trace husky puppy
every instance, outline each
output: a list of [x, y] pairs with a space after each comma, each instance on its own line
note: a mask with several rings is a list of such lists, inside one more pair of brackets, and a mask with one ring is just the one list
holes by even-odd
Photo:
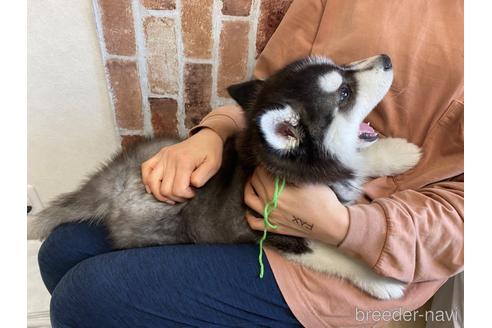
[[[294, 62], [264, 81], [255, 80], [228, 87], [230, 94], [244, 110], [248, 127], [225, 145], [222, 166], [218, 173], [188, 201], [173, 206], [159, 201], [145, 191], [141, 178], [140, 165], [162, 148], [177, 141], [155, 139], [144, 142], [130, 150], [121, 152], [94, 174], [76, 191], [62, 195], [29, 222], [30, 235], [43, 239], [57, 226], [64, 223], [86, 221], [106, 224], [114, 248], [118, 249], [180, 243], [254, 243], [259, 241], [261, 234], [250, 229], [244, 218], [247, 208], [243, 202], [243, 190], [245, 182], [256, 166], [262, 165], [274, 176], [285, 178], [288, 183], [296, 185], [311, 183], [324, 184], [331, 187], [342, 202], [347, 204], [356, 200], [360, 195], [362, 183], [366, 177], [399, 174], [414, 166], [420, 158], [420, 148], [400, 138], [385, 138], [361, 150], [360, 137], [370, 140], [376, 136], [370, 130], [360, 135], [359, 127], [370, 111], [376, 106], [389, 90], [393, 77], [391, 61], [385, 54], [339, 67], [327, 58], [310, 57]], [[399, 298], [404, 294], [405, 283], [377, 275], [365, 263], [343, 254], [334, 247], [313, 240], [270, 233], [265, 243], [279, 250], [288, 258], [312, 269], [345, 278], [364, 291], [379, 299]]]

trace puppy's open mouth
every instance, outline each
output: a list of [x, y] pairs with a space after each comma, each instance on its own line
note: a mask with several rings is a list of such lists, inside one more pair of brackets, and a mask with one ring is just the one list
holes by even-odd
[[361, 139], [361, 141], [370, 142], [374, 141], [378, 138], [378, 134], [370, 125], [370, 123], [361, 123], [359, 127], [359, 139]]

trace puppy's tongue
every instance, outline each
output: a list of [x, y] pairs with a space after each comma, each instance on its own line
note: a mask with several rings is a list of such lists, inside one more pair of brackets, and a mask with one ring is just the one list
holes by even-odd
[[378, 137], [378, 133], [371, 127], [369, 123], [361, 123], [359, 127], [359, 139], [364, 140], [362, 141], [370, 142], [375, 141]]

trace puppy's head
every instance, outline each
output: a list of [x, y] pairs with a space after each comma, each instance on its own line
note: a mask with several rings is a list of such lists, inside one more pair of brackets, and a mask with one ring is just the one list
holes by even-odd
[[388, 91], [393, 79], [393, 72], [390, 58], [384, 54], [342, 66], [338, 66], [327, 58], [311, 57], [294, 62], [264, 81], [254, 80], [228, 87], [229, 93], [246, 112], [248, 127], [243, 137], [257, 164], [263, 164], [273, 173], [292, 178], [293, 171], [298, 171], [301, 164], [305, 178], [299, 180], [306, 181], [321, 179], [325, 170], [350, 172], [353, 155], [357, 150], [360, 123], [381, 100]]

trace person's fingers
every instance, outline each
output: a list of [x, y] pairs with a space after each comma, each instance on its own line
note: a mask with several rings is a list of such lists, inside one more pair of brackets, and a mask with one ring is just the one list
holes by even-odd
[[185, 161], [184, 163], [180, 164], [179, 168], [176, 171], [174, 181], [172, 188], [172, 195], [186, 199], [194, 197], [195, 195], [194, 191], [190, 188], [190, 180], [194, 167], [189, 161]]
[[150, 174], [159, 161], [160, 157], [160, 154], [158, 154], [141, 164], [141, 173], [142, 181], [146, 189], [147, 193], [151, 192], [148, 181]]
[[256, 212], [261, 215], [263, 215], [264, 207], [264, 203], [258, 196], [250, 182], [248, 181], [245, 186], [244, 193], [244, 201], [247, 206]]
[[[249, 213], [245, 214], [245, 218], [247, 221], [250, 228], [254, 230], [263, 231], [265, 227], [264, 221], [262, 218], [258, 218], [253, 215]], [[275, 230], [275, 228], [267, 227], [267, 231], [275, 233], [284, 234], [286, 233], [286, 230], [281, 226], [279, 226], [275, 223], [270, 221], [270, 223], [277, 227]]]
[[[275, 221], [271, 223], [278, 227], [275, 229], [268, 227], [267, 228], [268, 233], [274, 233], [279, 234], [300, 237], [306, 237], [305, 232], [300, 231], [296, 229], [288, 228], [282, 225]], [[245, 216], [246, 221], [252, 230], [263, 231], [265, 227], [264, 224], [264, 220], [258, 218], [248, 213]]]
[[[246, 205], [258, 213], [263, 216], [265, 204], [271, 200], [267, 197], [267, 192], [264, 185], [258, 177], [252, 176], [250, 180], [246, 183], [244, 191], [244, 200]], [[270, 218], [283, 217], [277, 209], [270, 213]]]
[[245, 219], [246, 217], [247, 222], [251, 229], [261, 231], [265, 230], [264, 229], [264, 223], [263, 219], [259, 219], [250, 214], [246, 214]]
[[210, 159], [205, 159], [205, 161], [196, 168], [191, 175], [191, 183], [194, 187], [199, 188], [203, 186], [213, 175], [215, 175], [220, 167], [219, 165]]
[[268, 197], [268, 200], [272, 198], [274, 192], [275, 186], [274, 178], [270, 174], [263, 166], [257, 167], [253, 176], [254, 180], [253, 185], [259, 193], [263, 193], [259, 196], [264, 197]]
[[250, 177], [249, 181], [253, 188], [253, 189], [261, 200], [265, 203], [269, 201], [270, 200], [267, 188], [264, 181], [261, 176], [256, 173], [256, 170], [255, 173]]
[[161, 182], [163, 178], [163, 174], [165, 167], [161, 163], [155, 167], [154, 168], [150, 174], [147, 180], [147, 183], [152, 193], [158, 200], [166, 202], [170, 201], [165, 197], [161, 195], [160, 190]]
[[165, 197], [175, 202], [182, 202], [186, 200], [173, 194], [173, 189], [174, 181], [176, 173], [176, 163], [174, 158], [168, 158], [166, 161], [166, 166], [163, 175], [162, 181], [159, 189], [160, 195]]

